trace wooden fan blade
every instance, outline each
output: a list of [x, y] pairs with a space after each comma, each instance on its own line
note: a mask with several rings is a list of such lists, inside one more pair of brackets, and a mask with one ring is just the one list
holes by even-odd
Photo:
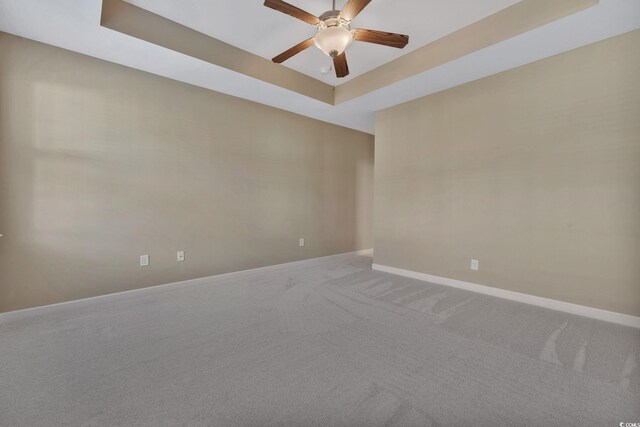
[[372, 0], [349, 0], [343, 8], [341, 12], [341, 16], [347, 20], [353, 20]]
[[272, 61], [276, 63], [281, 63], [295, 55], [305, 50], [310, 47], [314, 44], [314, 38], [310, 38], [296, 45], [284, 52], [273, 58]]
[[299, 19], [312, 25], [316, 25], [320, 22], [319, 18], [307, 12], [281, 0], [264, 0], [264, 6], [268, 7], [291, 16], [295, 18]]
[[340, 55], [339, 55], [333, 59], [334, 66], [336, 74], [336, 77], [341, 78], [345, 77], [345, 76], [349, 75], [349, 71], [346, 56], [344, 52]]
[[354, 31], [354, 40], [388, 46], [402, 49], [409, 43], [409, 36], [405, 35], [374, 30], [362, 29], [358, 29]]

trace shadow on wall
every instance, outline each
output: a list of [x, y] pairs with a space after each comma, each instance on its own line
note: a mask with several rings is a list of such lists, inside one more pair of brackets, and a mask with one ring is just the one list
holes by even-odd
[[[107, 115], [99, 94], [86, 87], [75, 87], [41, 82], [28, 82], [30, 97], [12, 96], [13, 112], [24, 115], [21, 121], [12, 120], [2, 137], [4, 189], [2, 204], [7, 229], [11, 231], [2, 245], [3, 279], [6, 284], [0, 310], [4, 311], [27, 299], [36, 305], [63, 300], [71, 294], [78, 298], [125, 289], [114, 282], [116, 274], [109, 277], [110, 287], [100, 287], [100, 278], [84, 289], [73, 287], [74, 277], [94, 271], [97, 276], [117, 272], [118, 248], [126, 245], [133, 230], [139, 230], [141, 224], [126, 220], [131, 218], [126, 211], [118, 211], [118, 204], [113, 203], [113, 196], [122, 196], [122, 183], [127, 178], [111, 174], [105, 164], [115, 159], [108, 157], [108, 146], [116, 143], [115, 131], [102, 119]], [[30, 133], [18, 133], [14, 127], [24, 123], [30, 128]], [[77, 115], [70, 119], [76, 126], [67, 126], [69, 111]], [[86, 121], [88, 117], [94, 118], [89, 128]], [[0, 114], [0, 119], [4, 120], [5, 114]]]

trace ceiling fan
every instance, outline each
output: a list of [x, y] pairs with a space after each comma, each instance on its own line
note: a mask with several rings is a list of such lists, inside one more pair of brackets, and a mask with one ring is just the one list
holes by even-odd
[[276, 63], [281, 63], [315, 44], [321, 51], [332, 58], [337, 78], [348, 76], [349, 72], [345, 51], [351, 44], [353, 40], [388, 46], [403, 49], [408, 43], [409, 37], [405, 35], [365, 29], [350, 29], [351, 22], [372, 0], [349, 0], [341, 11], [336, 10], [334, 0], [332, 9], [317, 17], [282, 0], [265, 0], [264, 5], [310, 24], [317, 28], [316, 36], [303, 41], [282, 53], [271, 60]]

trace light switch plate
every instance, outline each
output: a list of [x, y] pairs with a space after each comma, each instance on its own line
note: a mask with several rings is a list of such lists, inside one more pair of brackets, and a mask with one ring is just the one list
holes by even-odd
[[185, 255], [184, 251], [177, 251], [177, 261], [184, 261], [185, 259]]
[[305, 240], [304, 238], [300, 238], [299, 241], [299, 246], [302, 247], [305, 245]]
[[150, 262], [150, 260], [149, 255], [141, 255], [140, 258], [140, 266], [143, 267], [149, 266]]
[[471, 260], [471, 270], [478, 271], [479, 269], [479, 261], [477, 260]]

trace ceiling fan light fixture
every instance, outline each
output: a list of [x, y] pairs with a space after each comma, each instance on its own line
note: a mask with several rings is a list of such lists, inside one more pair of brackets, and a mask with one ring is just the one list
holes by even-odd
[[345, 50], [355, 41], [377, 44], [402, 49], [409, 43], [409, 36], [400, 34], [360, 28], [351, 31], [351, 21], [373, 0], [347, 0], [342, 10], [336, 10], [336, 1], [332, 0], [332, 9], [317, 17], [283, 0], [263, 0], [265, 6], [291, 16], [316, 27], [317, 33], [315, 37], [311, 37], [297, 44], [273, 58], [272, 61], [279, 64], [309, 48], [314, 44], [324, 53], [333, 59], [333, 67], [337, 78], [343, 78], [349, 75], [349, 69]]
[[340, 55], [350, 46], [353, 41], [353, 37], [352, 33], [349, 29], [347, 24], [341, 24], [327, 27], [323, 26], [319, 26], [317, 34], [314, 39], [314, 42], [317, 47], [328, 56], [334, 58]]

